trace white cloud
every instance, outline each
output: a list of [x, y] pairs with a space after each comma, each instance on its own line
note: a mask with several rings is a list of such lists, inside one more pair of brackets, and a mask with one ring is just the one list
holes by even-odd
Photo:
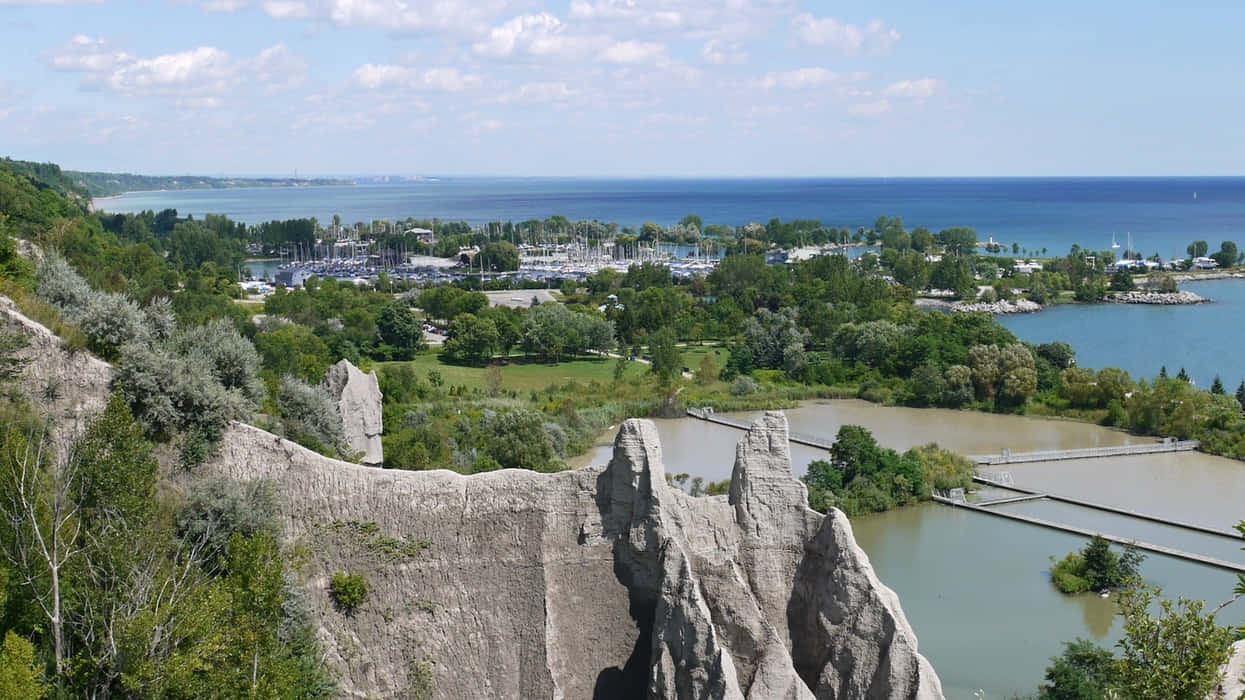
[[623, 21], [640, 28], [648, 29], [669, 30], [683, 28], [689, 19], [679, 7], [692, 7], [696, 4], [692, 2], [643, 2], [635, 0], [599, 0], [593, 3], [586, 0], [572, 0], [569, 9], [569, 18], [585, 21]]
[[610, 63], [625, 65], [645, 64], [659, 62], [665, 59], [666, 53], [666, 47], [660, 43], [629, 40], [615, 43], [607, 47], [600, 55], [601, 60]]
[[441, 67], [433, 68], [423, 71], [407, 66], [387, 64], [364, 64], [356, 69], [353, 74], [353, 81], [360, 87], [371, 90], [378, 90], [384, 88], [400, 88], [423, 89], [450, 92], [458, 92], [475, 87], [481, 83], [483, 79], [476, 75], [461, 73], [457, 68]]
[[738, 42], [728, 42], [718, 39], [710, 39], [703, 44], [700, 54], [705, 62], [715, 65], [736, 64], [744, 63], [747, 59], [748, 54], [743, 50]]
[[312, 16], [312, 10], [306, 3], [299, 0], [272, 0], [262, 4], [263, 11], [269, 16], [275, 19], [305, 19]]
[[814, 46], [826, 46], [834, 49], [847, 56], [854, 56], [863, 52], [878, 55], [889, 53], [892, 47], [901, 39], [901, 35], [897, 30], [888, 27], [879, 21], [874, 21], [863, 27], [853, 24], [840, 22], [832, 17], [818, 18], [809, 13], [801, 13], [792, 19], [793, 28], [798, 37], [807, 44]]
[[836, 74], [826, 69], [818, 67], [808, 67], [784, 72], [768, 72], [761, 81], [761, 86], [766, 89], [777, 87], [789, 89], [800, 89], [824, 85], [836, 81]]
[[519, 102], [540, 103], [566, 100], [576, 95], [576, 91], [569, 88], [565, 82], [551, 82], [536, 82], [524, 84], [516, 90], [502, 94], [497, 100], [502, 103]]
[[57, 70], [79, 74], [84, 88], [107, 89], [126, 96], [165, 96], [183, 100], [223, 96], [252, 80], [275, 89], [287, 88], [299, 84], [306, 72], [306, 63], [279, 43], [250, 58], [238, 60], [220, 48], [203, 46], [179, 52], [142, 58], [112, 47], [105, 40], [78, 35], [62, 46], [48, 53], [46, 57], [51, 67]]
[[507, 7], [507, 0], [475, 0], [467, 3], [454, 0], [310, 0], [297, 1], [273, 0], [292, 7], [303, 6], [280, 16], [292, 18], [312, 17], [327, 20], [338, 26], [371, 28], [402, 33], [420, 33], [437, 31], [474, 32], [481, 30], [489, 20]]
[[660, 112], [649, 115], [642, 120], [643, 124], [651, 126], [663, 126], [683, 128], [687, 128], [704, 125], [707, 121], [707, 118], [703, 116], [683, 114], [676, 114]]
[[538, 57], [570, 58], [586, 54], [594, 42], [590, 37], [575, 35], [567, 31], [566, 25], [554, 15], [543, 12], [538, 14], [520, 15], [490, 29], [485, 37], [473, 44], [473, 49], [477, 54], [497, 58], [504, 58], [519, 54]]
[[915, 80], [907, 80], [896, 82], [888, 86], [884, 92], [885, 96], [915, 99], [928, 99], [938, 92], [941, 87], [941, 81], [928, 77]]
[[853, 116], [866, 118], [877, 117], [885, 114], [890, 111], [890, 103], [884, 99], [870, 102], [860, 103], [852, 105], [848, 108], [848, 113]]
[[221, 13], [234, 13], [246, 7], [250, 4], [250, 0], [205, 0], [202, 4], [203, 8], [208, 12]]
[[47, 6], [51, 7], [58, 6], [68, 6], [92, 4], [101, 4], [105, 0], [0, 0], [0, 6], [19, 6], [34, 7]]

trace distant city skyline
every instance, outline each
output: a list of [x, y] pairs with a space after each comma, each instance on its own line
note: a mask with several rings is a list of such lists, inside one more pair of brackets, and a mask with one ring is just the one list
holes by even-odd
[[1245, 57], [1237, 45], [1245, 4], [1196, 1], [1185, 4], [1101, 2], [994, 3], [983, 0], [847, 2], [784, 0], [470, 0], [426, 3], [413, 0], [155, 0], [139, 3], [110, 0], [0, 0], [0, 30], [6, 68], [0, 75], [0, 155], [59, 163], [65, 168], [149, 174], [523, 176], [874, 177], [1245, 174], [1245, 93], [1239, 88]]

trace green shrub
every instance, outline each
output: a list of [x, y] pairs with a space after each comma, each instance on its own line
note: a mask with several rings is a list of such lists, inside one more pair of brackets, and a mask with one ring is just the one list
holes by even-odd
[[333, 575], [330, 584], [330, 595], [334, 603], [339, 610], [348, 615], [353, 614], [356, 609], [366, 601], [369, 590], [369, 584], [365, 576], [361, 574], [339, 571]]

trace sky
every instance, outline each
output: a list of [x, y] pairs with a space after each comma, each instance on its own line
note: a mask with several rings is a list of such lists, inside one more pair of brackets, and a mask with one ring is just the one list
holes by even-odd
[[1101, 0], [1014, 2], [991, 0], [893, 0], [818, 2], [805, 0], [352, 0], [0, 0], [0, 155], [58, 163], [68, 168], [153, 174], [274, 175], [756, 176], [1245, 175], [1245, 51], [1239, 46], [1245, 3], [1233, 1]]

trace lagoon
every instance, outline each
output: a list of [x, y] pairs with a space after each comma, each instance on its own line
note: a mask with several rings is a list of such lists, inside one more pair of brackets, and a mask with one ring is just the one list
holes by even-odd
[[[1063, 643], [1083, 636], [1110, 647], [1121, 633], [1112, 602], [1092, 594], [1070, 597], [1058, 593], [1049, 581], [1049, 559], [1083, 547], [1080, 537], [929, 503], [852, 519], [855, 536], [883, 582], [897, 592], [923, 652], [938, 671], [948, 698], [968, 700], [979, 689], [990, 699], [1034, 692], [1050, 657], [1060, 654]], [[1225, 528], [1245, 515], [1238, 496], [1245, 491], [1245, 464], [1196, 452], [1015, 465], [1010, 466], [1017, 484]], [[932, 441], [965, 454], [998, 452], [1002, 447], [1029, 450], [1132, 444], [1152, 439], [1079, 422], [948, 410], [887, 407], [856, 400], [807, 402], [787, 412], [792, 430], [832, 438], [842, 423], [866, 425], [884, 445], [899, 450]], [[691, 418], [656, 420], [668, 474], [684, 472], [710, 480], [729, 479], [740, 430]], [[1168, 543], [1192, 551], [1243, 562], [1238, 543], [1048, 502], [1012, 506], [1039, 517], [1070, 522], [1115, 534]], [[1152, 554], [1141, 567], [1145, 577], [1171, 597], [1181, 595], [1217, 603], [1229, 598], [1236, 578], [1228, 572]], [[792, 444], [793, 472], [803, 474], [809, 461], [827, 456], [823, 451]], [[1221, 623], [1245, 623], [1245, 608], [1239, 603], [1221, 614]], [[576, 464], [607, 462], [611, 450], [605, 443]], [[745, 419], [757, 413], [731, 414]]]

